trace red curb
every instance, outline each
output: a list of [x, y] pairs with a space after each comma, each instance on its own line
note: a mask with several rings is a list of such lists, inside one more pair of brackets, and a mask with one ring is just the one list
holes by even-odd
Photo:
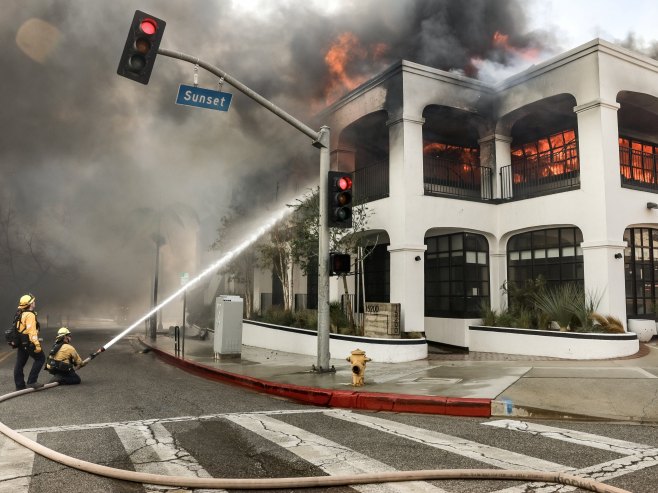
[[491, 399], [451, 398], [439, 396], [419, 396], [415, 395], [323, 389], [280, 383], [276, 383], [226, 371], [200, 363], [183, 360], [161, 349], [151, 346], [140, 338], [141, 342], [148, 347], [165, 362], [202, 377], [236, 385], [253, 390], [288, 398], [301, 402], [317, 406], [375, 411], [381, 411], [478, 417], [491, 417]]

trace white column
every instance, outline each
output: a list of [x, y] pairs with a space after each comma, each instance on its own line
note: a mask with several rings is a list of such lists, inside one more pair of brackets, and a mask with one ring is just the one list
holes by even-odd
[[[587, 293], [601, 299], [596, 311], [603, 315], [612, 315], [619, 318], [626, 325], [625, 279], [623, 253], [626, 243], [622, 241], [591, 241], [580, 243], [583, 250], [585, 289]], [[615, 255], [622, 255], [616, 259]]]
[[490, 251], [489, 257], [490, 267], [490, 277], [489, 281], [490, 289], [490, 305], [491, 309], [500, 312], [503, 308], [507, 307], [507, 298], [501, 288], [506, 279], [506, 252], [499, 253]]
[[389, 196], [399, 200], [395, 208], [406, 212], [406, 198], [424, 195], [423, 178], [423, 151], [422, 126], [425, 120], [421, 117], [404, 115], [399, 117], [394, 117], [386, 123], [389, 128]]
[[[389, 130], [389, 199], [392, 203], [389, 234], [390, 242], [388, 249], [390, 257], [390, 302], [401, 304], [401, 330], [405, 332], [424, 332], [424, 252], [427, 248], [424, 244], [424, 231], [419, 231], [417, 217], [419, 213], [420, 200], [424, 194], [423, 177], [423, 151], [422, 128], [425, 119], [417, 116], [404, 115], [391, 118], [387, 123]], [[417, 262], [416, 257], [421, 257]]]
[[354, 147], [343, 144], [331, 151], [331, 170], [351, 173], [355, 171], [355, 165], [356, 151]]
[[401, 331], [406, 332], [424, 332], [424, 253], [427, 246], [423, 244], [413, 245], [392, 245], [388, 247], [390, 258], [390, 303], [401, 303]]
[[616, 195], [620, 186], [620, 177], [617, 112], [620, 104], [597, 99], [574, 108], [578, 121], [578, 128], [581, 189], [586, 197], [580, 205], [588, 220], [583, 223], [583, 234], [584, 282], [586, 292], [600, 296], [601, 300], [597, 311], [605, 315], [613, 315], [625, 322], [626, 317], [624, 263], [622, 258], [616, 259], [614, 254], [623, 253], [625, 244], [613, 229], [611, 214], [616, 204], [607, 203], [608, 198]]
[[[501, 181], [500, 171], [502, 167], [507, 166], [511, 164], [511, 147], [512, 137], [498, 134], [493, 134], [479, 140], [480, 148], [480, 165], [492, 168], [492, 190], [493, 198], [502, 198], [502, 190], [503, 185]], [[507, 187], [511, 191], [511, 182]]]

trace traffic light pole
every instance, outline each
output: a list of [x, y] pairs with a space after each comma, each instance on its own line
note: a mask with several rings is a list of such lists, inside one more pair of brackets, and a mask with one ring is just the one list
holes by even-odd
[[217, 76], [262, 106], [270, 111], [313, 140], [312, 145], [320, 149], [320, 177], [319, 200], [320, 220], [319, 231], [318, 272], [318, 300], [317, 365], [313, 368], [320, 373], [332, 371], [329, 365], [330, 360], [329, 329], [330, 320], [329, 311], [329, 239], [328, 216], [329, 210], [327, 193], [329, 165], [330, 128], [324, 125], [319, 132], [315, 131], [219, 68], [190, 55], [160, 48], [158, 54], [188, 62], [198, 66]]

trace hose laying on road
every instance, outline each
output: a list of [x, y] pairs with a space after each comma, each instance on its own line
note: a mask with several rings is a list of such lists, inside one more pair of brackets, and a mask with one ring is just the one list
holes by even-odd
[[[271, 489], [346, 486], [358, 484], [455, 479], [508, 480], [555, 483], [572, 486], [599, 493], [632, 493], [622, 489], [592, 480], [558, 472], [544, 472], [521, 470], [479, 469], [422, 470], [350, 475], [309, 477], [249, 479], [205, 478], [159, 475], [118, 469], [92, 463], [71, 457], [55, 451], [27, 438], [0, 422], [0, 432], [17, 443], [46, 458], [84, 472], [115, 479], [143, 483], [177, 487], [212, 489]], [[39, 389], [25, 389], [0, 396], [0, 402], [21, 395], [54, 387], [59, 383], [48, 383]]]

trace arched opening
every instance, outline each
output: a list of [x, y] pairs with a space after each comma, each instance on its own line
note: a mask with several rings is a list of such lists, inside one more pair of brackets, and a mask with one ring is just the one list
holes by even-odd
[[[581, 230], [576, 227], [561, 227], [536, 230], [521, 233], [510, 237], [507, 246], [507, 282], [521, 288], [529, 282], [536, 280], [541, 277], [545, 282], [547, 287], [556, 287], [564, 283], [577, 283], [583, 286], [584, 280], [584, 269], [583, 254], [581, 246], [583, 239]], [[509, 299], [510, 305], [514, 304], [514, 299]]]
[[480, 157], [478, 123], [482, 118], [469, 112], [449, 107], [432, 105], [425, 108], [423, 115], [425, 121], [423, 128], [424, 189], [426, 195], [436, 195], [479, 200], [492, 198], [491, 168], [481, 166]]
[[455, 232], [455, 233], [426, 236], [425, 241], [426, 246], [424, 271], [425, 285], [425, 316], [430, 317], [465, 318], [480, 317], [482, 305], [490, 302], [489, 271], [489, 254], [488, 241], [483, 235], [467, 232]]
[[623, 187], [652, 191], [658, 190], [658, 98], [644, 94], [623, 91], [618, 94], [617, 101], [621, 104], [618, 113], [618, 124], [621, 180]]
[[656, 305], [658, 301], [658, 229], [646, 227], [632, 227], [625, 230], [623, 238], [627, 244], [624, 254], [626, 305], [627, 317], [656, 319]]
[[564, 94], [551, 97], [534, 103], [516, 111], [508, 117], [516, 118], [511, 128], [511, 165], [501, 168], [502, 197], [508, 199], [521, 199], [580, 188], [577, 130], [577, 117], [573, 110], [576, 103], [574, 96]]
[[338, 149], [334, 151], [334, 161], [332, 168], [341, 171], [353, 172], [353, 194], [355, 203], [360, 204], [388, 197], [389, 193], [389, 138], [386, 123], [388, 116], [384, 110], [366, 115], [345, 128], [339, 138]]

